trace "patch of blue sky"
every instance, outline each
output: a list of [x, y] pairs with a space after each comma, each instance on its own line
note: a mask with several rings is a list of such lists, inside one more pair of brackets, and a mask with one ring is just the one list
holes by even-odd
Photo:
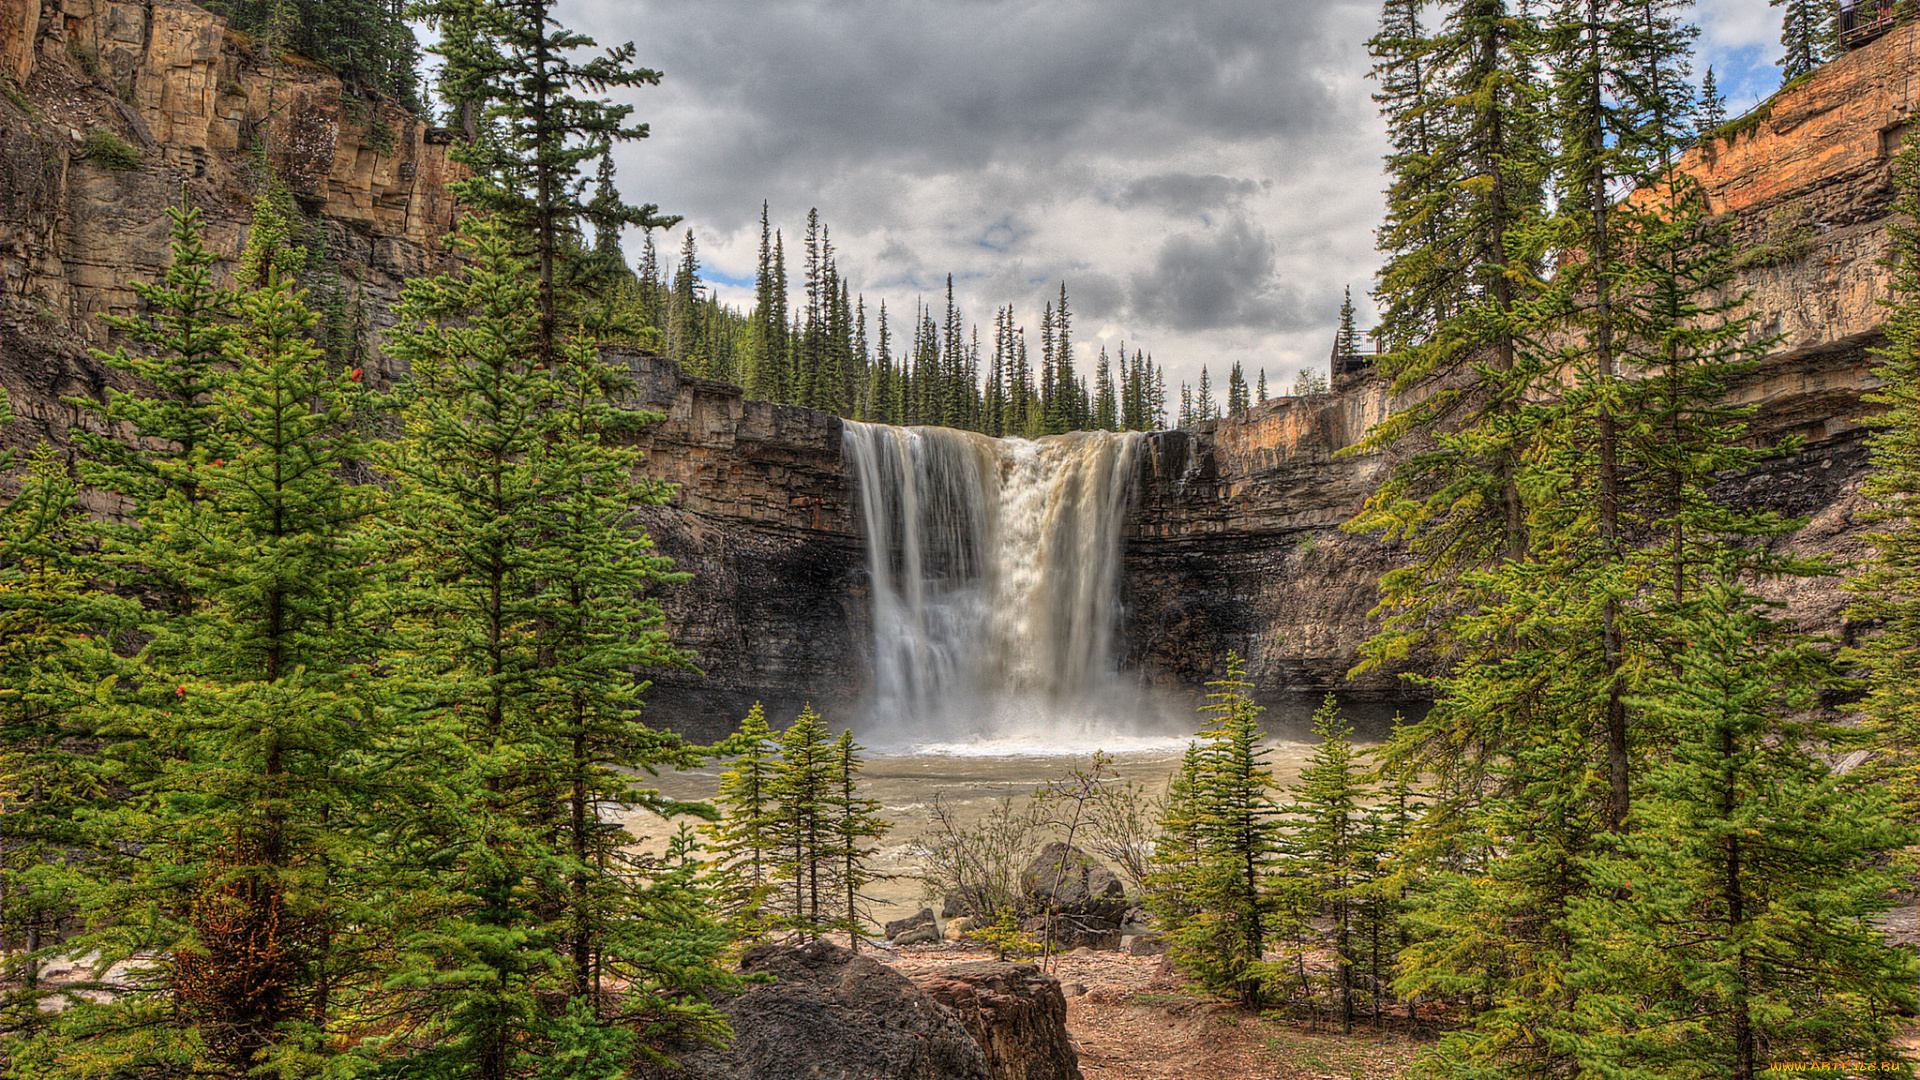
[[734, 288], [754, 288], [757, 284], [756, 276], [735, 276], [717, 270], [711, 267], [701, 267], [701, 274], [703, 281], [709, 284], [716, 284]]
[[1779, 49], [1769, 49], [1761, 45], [1755, 44], [1717, 52], [1712, 58], [1699, 58], [1694, 66], [1702, 73], [1711, 62], [1717, 84], [1726, 101], [1727, 114], [1730, 118], [1740, 116], [1772, 95], [1781, 86], [1781, 74], [1771, 55]]

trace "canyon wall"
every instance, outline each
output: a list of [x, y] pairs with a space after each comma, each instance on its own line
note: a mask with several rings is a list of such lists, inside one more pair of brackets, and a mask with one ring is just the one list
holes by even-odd
[[[280, 175], [322, 236], [331, 263], [376, 333], [405, 278], [448, 264], [440, 238], [454, 218], [445, 136], [391, 105], [356, 105], [323, 68], [263, 60], [257, 46], [185, 0], [10, 0], [0, 7], [0, 186], [0, 377], [18, 416], [0, 432], [0, 447], [64, 440], [77, 415], [62, 396], [98, 396], [124, 381], [85, 352], [115, 342], [101, 316], [139, 314], [133, 282], [154, 280], [166, 267], [165, 209], [187, 202], [206, 214], [208, 246], [231, 257], [241, 249], [261, 169]], [[1158, 687], [1194, 694], [1236, 650], [1277, 721], [1301, 721], [1326, 690], [1339, 691], [1362, 722], [1421, 705], [1394, 671], [1346, 679], [1372, 628], [1378, 576], [1398, 560], [1394, 549], [1341, 531], [1388, 465], [1381, 457], [1343, 453], [1396, 404], [1378, 378], [1363, 373], [1327, 394], [1279, 399], [1230, 418], [1147, 437], [1125, 540], [1125, 662]], [[1846, 559], [1864, 555], [1854, 490], [1865, 463], [1861, 419], [1884, 290], [1889, 153], [1913, 123], [1920, 27], [1910, 26], [1824, 68], [1685, 158], [1716, 211], [1732, 215], [1743, 270], [1735, 288], [1751, 292], [1769, 357], [1733, 391], [1755, 408], [1761, 444], [1796, 435], [1804, 445], [1725, 485], [1728, 495], [1809, 519], [1785, 544]], [[757, 699], [782, 724], [809, 701], [840, 722], [868, 682], [865, 562], [835, 416], [744, 399], [739, 388], [687, 377], [659, 357], [623, 353], [644, 404], [664, 419], [637, 439], [651, 475], [675, 486], [665, 505], [639, 509], [641, 522], [692, 581], [662, 592], [670, 629], [700, 668], [653, 671], [647, 710], [655, 721], [708, 739], [727, 732]], [[1842, 595], [1830, 580], [1793, 583], [1781, 596], [1808, 626], [1845, 635]], [[88, 150], [88, 132], [108, 129], [138, 153], [137, 168], [113, 169]], [[372, 382], [394, 378], [375, 356]]]
[[[0, 448], [49, 439], [58, 444], [82, 417], [59, 401], [64, 396], [98, 396], [121, 377], [88, 358], [87, 350], [115, 343], [104, 316], [135, 316], [143, 310], [133, 286], [157, 280], [169, 266], [168, 209], [199, 208], [205, 245], [225, 258], [215, 272], [229, 277], [245, 241], [253, 199], [270, 175], [287, 186], [356, 314], [378, 331], [404, 279], [447, 264], [440, 240], [456, 212], [449, 185], [460, 173], [447, 156], [449, 138], [393, 103], [355, 100], [326, 68], [294, 58], [269, 62], [258, 42], [227, 30], [223, 20], [186, 0], [5, 0], [0, 18], [0, 221], [0, 386], [8, 389], [17, 419], [0, 432]], [[116, 162], [101, 150], [115, 140], [132, 155]]]

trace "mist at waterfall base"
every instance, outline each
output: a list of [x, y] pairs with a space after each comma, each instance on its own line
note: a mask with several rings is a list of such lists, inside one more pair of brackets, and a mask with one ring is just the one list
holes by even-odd
[[844, 427], [845, 452], [866, 543], [871, 639], [868, 701], [855, 726], [856, 734], [877, 755], [1012, 756], [1109, 753], [1158, 755], [1183, 748], [1196, 725], [1190, 704], [1164, 699], [1117, 670], [1122, 531], [1142, 435], [1138, 433], [1082, 432], [1035, 439], [997, 438], [945, 428], [905, 428], [849, 422]]

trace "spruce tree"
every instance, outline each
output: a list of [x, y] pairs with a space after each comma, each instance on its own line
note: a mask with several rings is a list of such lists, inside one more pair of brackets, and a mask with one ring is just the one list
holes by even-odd
[[1388, 260], [1378, 275], [1380, 368], [1398, 392], [1425, 385], [1436, 391], [1369, 432], [1368, 446], [1382, 447], [1418, 433], [1437, 436], [1435, 452], [1411, 455], [1380, 488], [1352, 527], [1407, 542], [1416, 565], [1382, 578], [1386, 633], [1369, 646], [1375, 656], [1424, 643], [1445, 651], [1448, 620], [1431, 617], [1436, 603], [1419, 583], [1522, 554], [1528, 543], [1516, 472], [1527, 448], [1517, 417], [1531, 376], [1518, 345], [1528, 331], [1526, 306], [1540, 273], [1546, 142], [1540, 129], [1540, 83], [1534, 58], [1542, 48], [1537, 14], [1502, 0], [1458, 0], [1447, 5], [1433, 33], [1425, 31], [1417, 3], [1387, 3], [1382, 31], [1371, 43], [1395, 152], [1389, 156], [1388, 212], [1376, 243]]
[[1771, 6], [1782, 9], [1782, 30], [1780, 39], [1784, 52], [1778, 63], [1782, 71], [1782, 82], [1790, 82], [1807, 74], [1832, 57], [1838, 49], [1837, 6], [1816, 0], [1768, 0]]
[[1232, 993], [1245, 1007], [1258, 1008], [1264, 999], [1266, 974], [1263, 956], [1270, 933], [1277, 928], [1278, 905], [1268, 881], [1281, 850], [1282, 825], [1258, 717], [1262, 709], [1252, 700], [1239, 657], [1229, 653], [1225, 677], [1209, 683], [1209, 721], [1187, 755], [1170, 796], [1162, 826], [1168, 837], [1166, 858], [1160, 862], [1153, 889], [1165, 923], [1171, 960], [1194, 974], [1209, 990]]
[[[89, 589], [83, 560], [84, 516], [64, 457], [43, 441], [17, 473], [13, 451], [0, 451], [0, 478], [17, 485], [12, 499], [0, 508], [0, 897], [0, 933], [9, 953], [0, 976], [9, 986], [0, 996], [0, 1027], [20, 1039], [53, 1017], [40, 1009], [48, 989], [39, 980], [43, 951], [56, 945], [62, 920], [69, 916], [76, 877], [95, 868], [111, 849], [109, 837], [96, 836], [83, 824], [91, 811], [111, 797], [96, 757], [72, 750], [95, 735], [85, 708], [89, 690], [117, 666], [91, 631], [119, 620], [102, 606], [122, 606]], [[6, 396], [0, 391], [0, 426], [11, 420]]]
[[771, 897], [781, 884], [774, 870], [778, 841], [774, 833], [775, 808], [773, 784], [777, 766], [778, 744], [757, 701], [738, 730], [716, 748], [733, 762], [722, 774], [716, 802], [723, 815], [719, 821], [703, 826], [714, 861], [715, 897], [725, 924], [744, 939], [759, 940], [773, 928], [767, 908]]
[[833, 755], [828, 733], [818, 714], [808, 705], [780, 737], [781, 760], [774, 773], [771, 788], [774, 804], [772, 830], [778, 845], [774, 866], [786, 889], [785, 925], [807, 940], [817, 940], [838, 921], [832, 913], [834, 875], [837, 869], [836, 820], [831, 802], [835, 792]]
[[854, 740], [851, 730], [845, 730], [830, 748], [828, 789], [825, 800], [832, 832], [832, 853], [838, 895], [845, 903], [842, 928], [848, 933], [850, 948], [858, 952], [862, 924], [862, 889], [876, 878], [868, 863], [878, 850], [868, 843], [885, 834], [892, 824], [879, 818], [880, 802], [859, 793], [858, 776], [863, 763], [861, 756], [862, 749]]
[[1194, 395], [1192, 410], [1194, 423], [1202, 423], [1219, 418], [1219, 410], [1212, 393], [1209, 372], [1204, 364]]
[[[617, 383], [578, 342], [543, 361], [536, 279], [498, 221], [474, 218], [461, 245], [471, 261], [466, 274], [411, 284], [388, 349], [414, 372], [403, 398], [404, 436], [384, 453], [395, 509], [391, 543], [404, 557], [411, 707], [402, 736], [385, 748], [408, 787], [402, 805], [432, 810], [395, 814], [389, 840], [407, 872], [396, 880], [401, 935], [390, 981], [417, 996], [416, 1020], [401, 1049], [424, 1075], [514, 1076], [548, 1055], [615, 1053], [645, 1027], [710, 1029], [711, 1012], [687, 998], [642, 996], [644, 987], [697, 990], [719, 976], [713, 957], [722, 943], [690, 889], [691, 869], [677, 861], [627, 867], [600, 819], [602, 805], [636, 802], [667, 812], [677, 809], [634, 792], [623, 774], [688, 760], [676, 739], [644, 728], [635, 717], [632, 666], [673, 660], [640, 593], [672, 578], [625, 518], [631, 506], [658, 497], [658, 489], [631, 481], [632, 452], [602, 445], [646, 416], [613, 412], [605, 396]], [[592, 990], [604, 970], [627, 982], [626, 1011], [603, 1013]], [[558, 1019], [540, 1003], [555, 993], [571, 1003]]]
[[1679, 619], [1690, 645], [1650, 681], [1640, 706], [1673, 733], [1672, 753], [1652, 768], [1628, 835], [1596, 865], [1598, 891], [1575, 902], [1575, 928], [1585, 938], [1568, 981], [1579, 995], [1576, 1052], [1584, 1068], [1612, 1075], [1753, 1078], [1774, 1073], [1783, 1061], [1892, 1060], [1892, 1018], [1915, 1008], [1913, 957], [1885, 942], [1870, 920], [1893, 902], [1884, 854], [1912, 840], [1911, 830], [1892, 821], [1884, 788], [1860, 774], [1838, 774], [1824, 755], [1859, 742], [1859, 733], [1813, 718], [1817, 690], [1834, 684], [1830, 660], [1809, 641], [1795, 639], [1740, 582], [1741, 567], [1725, 562]]
[[1855, 647], [1854, 657], [1870, 675], [1862, 708], [1894, 758], [1886, 767], [1899, 808], [1906, 820], [1920, 820], [1920, 223], [1920, 144], [1911, 140], [1895, 159], [1891, 176], [1897, 193], [1887, 269], [1891, 272], [1883, 331], [1887, 339], [1874, 370], [1883, 385], [1866, 399], [1883, 408], [1871, 421], [1872, 468], [1862, 483], [1874, 556], [1848, 583], [1854, 598], [1848, 616], [1867, 627]]
[[443, 78], [466, 88], [479, 104], [492, 135], [458, 143], [454, 156], [475, 174], [458, 186], [462, 200], [480, 212], [497, 215], [525, 242], [537, 275], [536, 306], [539, 316], [536, 333], [545, 363], [555, 357], [564, 305], [561, 263], [582, 219], [589, 217], [607, 226], [671, 227], [679, 219], [661, 216], [655, 204], [631, 205], [605, 197], [591, 206], [582, 200], [581, 170], [586, 161], [603, 156], [612, 144], [647, 137], [647, 125], [628, 123], [634, 106], [581, 96], [621, 88], [659, 85], [660, 72], [634, 66], [635, 47], [629, 42], [583, 62], [573, 59], [576, 52], [594, 47], [594, 40], [560, 26], [552, 16], [553, 0], [428, 0], [420, 9], [431, 25], [460, 27], [461, 34], [443, 34], [435, 49], [443, 58]]
[[1314, 733], [1321, 740], [1288, 793], [1294, 798], [1284, 811], [1293, 820], [1287, 846], [1293, 854], [1297, 873], [1304, 875], [1310, 894], [1317, 898], [1322, 913], [1332, 921], [1335, 966], [1334, 982], [1343, 1033], [1350, 1033], [1355, 1014], [1354, 970], [1360, 959], [1355, 938], [1357, 909], [1362, 908], [1368, 838], [1364, 835], [1363, 804], [1369, 793], [1363, 783], [1350, 738], [1352, 729], [1341, 716], [1337, 700], [1329, 693], [1314, 717]]
[[1229, 415], [1242, 414], [1249, 408], [1248, 389], [1239, 361], [1235, 361], [1230, 371], [1228, 383], [1228, 399], [1227, 411]]
[[99, 705], [114, 718], [101, 726], [131, 797], [105, 810], [104, 828], [138, 852], [81, 896], [91, 930], [68, 947], [150, 970], [143, 991], [74, 1009], [54, 1038], [22, 1056], [26, 1075], [118, 1075], [127, 1070], [216, 1071], [271, 1077], [312, 1076], [340, 1027], [347, 991], [366, 984], [357, 960], [374, 921], [343, 889], [343, 878], [376, 860], [357, 842], [356, 762], [381, 732], [379, 695], [364, 663], [376, 641], [370, 604], [372, 544], [362, 524], [376, 493], [347, 485], [340, 472], [363, 452], [353, 431], [353, 375], [327, 367], [307, 334], [314, 323], [295, 286], [304, 255], [270, 201], [261, 200], [240, 275], [236, 333], [224, 342], [225, 377], [204, 405], [223, 457], [194, 454], [191, 496], [180, 485], [134, 504], [138, 529], [106, 538], [112, 555], [146, 563], [177, 588], [173, 602], [140, 622], [147, 640], [118, 694], [102, 693]]

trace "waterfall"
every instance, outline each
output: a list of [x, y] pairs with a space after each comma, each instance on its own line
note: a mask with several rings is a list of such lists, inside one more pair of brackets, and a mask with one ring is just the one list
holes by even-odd
[[1141, 435], [1087, 432], [1033, 439], [1001, 439], [945, 428], [903, 428], [847, 422], [844, 438], [867, 544], [872, 610], [872, 707], [867, 736], [919, 743], [1020, 736], [1067, 739], [1095, 724], [1109, 731], [1134, 694], [1116, 678], [1121, 536]]

